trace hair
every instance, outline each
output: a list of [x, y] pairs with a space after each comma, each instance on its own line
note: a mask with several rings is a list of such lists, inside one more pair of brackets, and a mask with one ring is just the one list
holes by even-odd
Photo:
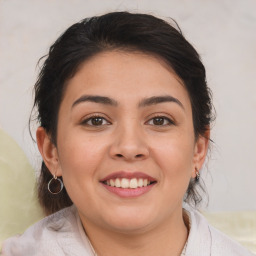
[[[45, 60], [39, 74], [37, 81], [34, 86], [35, 96], [33, 109], [37, 109], [36, 118], [40, 126], [42, 126], [50, 137], [53, 143], [57, 146], [57, 127], [59, 107], [63, 97], [68, 80], [72, 78], [76, 73], [81, 64], [97, 54], [107, 51], [115, 50], [139, 52], [156, 56], [165, 61], [168, 65], [178, 76], [182, 80], [190, 98], [192, 109], [194, 131], [195, 139], [199, 136], [204, 136], [206, 131], [208, 130], [213, 119], [212, 110], [211, 92], [207, 85], [206, 80], [205, 68], [200, 59], [199, 55], [192, 45], [186, 40], [176, 22], [174, 20], [175, 25], [178, 29], [167, 22], [154, 16], [146, 14], [140, 14], [125, 12], [113, 12], [103, 15], [84, 19], [68, 28], [55, 42], [50, 48], [48, 55], [44, 56]], [[38, 183], [38, 197], [41, 205], [47, 214], [53, 213], [65, 207], [72, 205], [72, 202], [65, 188], [57, 195], [51, 195], [47, 189], [47, 185], [53, 176], [42, 161], [41, 171]], [[196, 179], [192, 179], [183, 200], [192, 204], [196, 205], [203, 199], [200, 192], [201, 184]]]

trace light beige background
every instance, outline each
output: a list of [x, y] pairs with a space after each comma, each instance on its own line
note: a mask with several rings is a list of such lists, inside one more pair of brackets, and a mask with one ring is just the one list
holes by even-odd
[[164, 18], [172, 17], [178, 22], [186, 37], [200, 53], [207, 70], [208, 82], [213, 91], [214, 101], [217, 113], [217, 119], [213, 127], [212, 136], [214, 141], [208, 163], [204, 174], [210, 197], [210, 203], [208, 209], [212, 211], [247, 210], [256, 210], [256, 46], [256, 0], [128, 0], [124, 1], [116, 0], [6, 0], [0, 0], [0, 125], [8, 134], [12, 136], [25, 152], [32, 165], [37, 169], [40, 158], [37, 150], [28, 133], [28, 120], [32, 104], [32, 89], [38, 70], [36, 66], [38, 59], [45, 54], [53, 41], [70, 25], [85, 17], [104, 13], [108, 11], [125, 10], [151, 13]]

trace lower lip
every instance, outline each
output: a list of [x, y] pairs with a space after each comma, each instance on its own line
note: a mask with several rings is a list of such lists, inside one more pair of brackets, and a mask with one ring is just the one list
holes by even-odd
[[103, 183], [101, 183], [108, 191], [117, 195], [120, 197], [127, 198], [137, 197], [142, 195], [150, 191], [155, 184], [155, 183], [152, 184], [145, 187], [141, 187], [133, 189], [127, 188], [121, 188], [109, 186]]

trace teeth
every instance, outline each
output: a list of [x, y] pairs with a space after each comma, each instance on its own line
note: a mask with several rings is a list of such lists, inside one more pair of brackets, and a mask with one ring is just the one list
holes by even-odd
[[130, 187], [131, 188], [137, 188], [138, 187], [137, 183], [137, 179], [135, 178], [134, 178], [130, 180], [130, 185], [129, 183]]
[[121, 184], [120, 179], [117, 178], [115, 181], [115, 187], [121, 187]]
[[121, 187], [124, 188], [128, 188], [130, 184], [129, 185], [129, 180], [125, 178], [124, 177], [121, 181]]
[[141, 177], [138, 181], [138, 187], [143, 187], [143, 179]]
[[149, 185], [150, 185], [150, 181], [147, 179], [140, 178], [138, 179], [134, 178], [130, 179], [124, 178], [120, 179], [118, 178], [116, 179], [111, 179], [106, 181], [106, 184], [113, 187], [130, 188], [135, 189], [139, 187], [145, 187]]

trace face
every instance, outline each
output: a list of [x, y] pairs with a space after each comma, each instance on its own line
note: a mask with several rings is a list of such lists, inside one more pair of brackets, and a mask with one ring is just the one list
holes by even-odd
[[207, 140], [201, 137], [195, 142], [193, 126], [191, 105], [188, 93], [180, 80], [170, 68], [162, 61], [155, 57], [139, 53], [117, 52], [103, 52], [83, 64], [73, 78], [69, 81], [62, 101], [60, 106], [57, 131], [57, 148], [47, 142], [40, 150], [48, 167], [52, 173], [63, 177], [64, 183], [70, 197], [78, 209], [81, 218], [84, 225], [92, 223], [96, 226], [111, 230], [126, 232], [150, 229], [167, 222], [173, 217], [181, 213], [182, 205], [182, 200], [188, 186], [189, 180], [195, 176], [195, 166], [199, 169], [203, 163], [207, 148]]

